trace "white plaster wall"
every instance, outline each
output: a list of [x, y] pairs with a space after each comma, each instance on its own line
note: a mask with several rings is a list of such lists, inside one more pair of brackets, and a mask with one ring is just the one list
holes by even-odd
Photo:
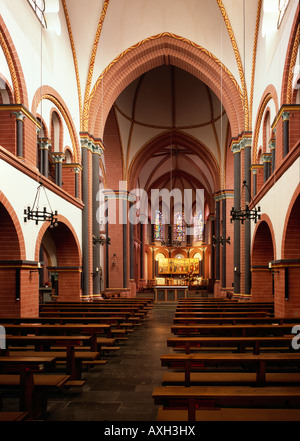
[[[8, 200], [12, 206], [17, 216], [20, 223], [25, 242], [26, 256], [26, 260], [35, 260], [35, 249], [37, 236], [43, 224], [35, 225], [35, 221], [30, 221], [24, 222], [24, 209], [28, 206], [32, 207], [39, 183], [25, 175], [2, 160], [0, 160], [0, 190]], [[72, 225], [74, 229], [81, 248], [81, 242], [82, 214], [81, 210], [49, 190], [45, 190], [53, 211], [57, 210], [59, 214], [65, 217]], [[41, 210], [45, 204], [49, 206], [47, 200], [43, 191], [41, 190], [40, 203]]]
[[78, 131], [80, 130], [79, 121], [79, 109], [76, 78], [73, 59], [68, 32], [65, 22], [62, 6], [60, 6], [59, 16], [61, 25], [61, 34], [59, 35], [50, 30], [42, 29], [39, 21], [36, 17], [31, 7], [27, 1], [13, 0], [1, 0], [1, 14], [10, 34], [20, 60], [27, 88], [29, 104], [29, 110], [31, 110], [32, 100], [34, 95], [41, 84], [48, 85], [54, 88], [67, 104], [75, 124]]
[[[292, 197], [300, 181], [300, 158], [298, 158], [287, 171], [272, 187], [268, 193], [260, 200], [258, 204], [261, 208], [261, 213], [268, 215], [272, 223], [276, 242], [276, 259], [280, 259], [282, 250], [282, 236], [284, 232], [284, 227], [288, 209]], [[252, 220], [251, 226], [252, 242], [256, 225]]]
[[[119, 54], [139, 42], [145, 39], [163, 32], [169, 32], [188, 39], [205, 48], [221, 60], [228, 66], [238, 83], [240, 83], [239, 75], [234, 53], [228, 33], [226, 29], [222, 15], [216, 1], [198, 0], [190, 0], [186, 1], [180, 0], [110, 0], [99, 44], [93, 78], [93, 84], [102, 72]], [[206, 20], [209, 15], [211, 20]], [[214, 26], [211, 25], [213, 19]]]
[[282, 81], [287, 47], [290, 35], [291, 27], [295, 16], [295, 12], [298, 4], [298, 0], [290, 0], [290, 2], [283, 21], [278, 31], [276, 26], [278, 14], [274, 16], [275, 31], [267, 34], [263, 37], [262, 30], [262, 21], [260, 25], [258, 40], [256, 65], [255, 76], [255, 82], [253, 102], [253, 122], [255, 122], [255, 118], [258, 111], [258, 107], [262, 96], [267, 86], [271, 84], [275, 87], [279, 101], [278, 105], [281, 105], [280, 101]]

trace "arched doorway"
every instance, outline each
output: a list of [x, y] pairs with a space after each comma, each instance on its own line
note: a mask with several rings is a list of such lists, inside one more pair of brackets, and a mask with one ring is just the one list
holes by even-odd
[[298, 190], [298, 196], [294, 196], [291, 203], [291, 207], [287, 216], [285, 228], [282, 241], [282, 260], [278, 264], [280, 272], [281, 283], [278, 289], [278, 308], [284, 316], [299, 316], [300, 312], [300, 294], [299, 289], [300, 267], [300, 199], [299, 188]]
[[17, 229], [11, 215], [6, 207], [0, 201], [0, 305], [0, 315], [5, 315], [18, 316], [20, 312], [21, 282], [21, 269], [22, 265], [20, 245]]
[[252, 250], [252, 284], [251, 297], [252, 301], [265, 301], [272, 302], [274, 299], [274, 278], [275, 274], [270, 269], [270, 264], [274, 259], [275, 256], [273, 242], [271, 229], [267, 220], [262, 220], [257, 227], [254, 236]]
[[80, 300], [81, 292], [81, 263], [79, 243], [71, 225], [65, 220], [59, 220], [57, 227], [53, 228], [45, 226], [40, 233], [40, 239], [37, 245], [37, 251], [39, 258], [42, 258], [41, 265], [42, 278], [40, 276], [40, 292], [49, 285], [52, 299], [58, 299], [61, 301], [76, 301]]

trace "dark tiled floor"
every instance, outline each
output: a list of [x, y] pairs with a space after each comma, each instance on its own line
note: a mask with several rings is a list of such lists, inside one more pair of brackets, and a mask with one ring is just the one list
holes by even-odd
[[126, 342], [121, 344], [121, 349], [112, 355], [105, 357], [108, 361], [106, 365], [90, 369], [88, 373], [83, 373], [87, 381], [81, 390], [71, 389], [68, 394], [49, 401], [49, 421], [155, 421], [158, 407], [153, 404], [152, 394], [154, 386], [160, 386], [163, 373], [160, 363], [160, 355], [170, 351], [166, 344], [166, 340], [170, 335], [170, 327], [173, 321], [175, 310], [175, 305], [155, 305], [149, 314], [148, 318], [144, 324], [135, 329]]
[[[170, 327], [173, 322], [176, 305], [156, 304], [149, 313], [146, 322], [136, 328], [127, 341], [120, 344], [120, 350], [111, 355], [105, 356], [108, 361], [106, 365], [92, 368], [82, 374], [87, 383], [81, 388], [72, 388], [58, 395], [49, 396], [47, 421], [156, 421], [157, 407], [153, 402], [152, 396], [153, 388], [160, 385], [164, 370], [159, 363], [161, 354], [170, 352], [171, 349], [167, 348], [166, 339], [171, 336]], [[17, 410], [17, 397], [10, 396], [3, 400], [6, 408], [1, 410]]]

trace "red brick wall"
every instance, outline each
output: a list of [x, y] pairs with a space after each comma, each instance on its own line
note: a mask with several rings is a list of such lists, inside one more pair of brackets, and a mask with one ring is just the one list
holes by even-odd
[[0, 269], [0, 316], [18, 316], [20, 311], [20, 305], [18, 301], [16, 301], [15, 291], [16, 285], [15, 280], [16, 282], [16, 272], [15, 268], [9, 269]]
[[63, 163], [62, 170], [62, 180], [63, 184], [62, 186], [63, 190], [75, 197], [75, 176], [74, 167], [66, 166], [65, 167]]
[[[286, 222], [285, 233], [283, 236], [283, 247], [282, 254], [283, 260], [279, 262], [278, 269], [279, 273], [276, 279], [276, 292], [275, 311], [279, 316], [288, 317], [300, 317], [300, 293], [299, 289], [300, 271], [300, 202], [299, 187], [291, 201], [291, 209], [287, 216]], [[285, 299], [285, 267], [288, 267], [288, 283], [289, 289], [288, 296], [288, 300]]]
[[295, 110], [291, 110], [293, 111], [290, 111], [289, 124], [289, 134], [290, 148], [292, 148], [298, 141], [299, 143], [300, 125], [300, 111]]
[[0, 145], [6, 149], [13, 154], [16, 155], [16, 117], [10, 114], [13, 112], [10, 110], [2, 110], [0, 113]]
[[287, 226], [286, 231], [283, 254], [285, 259], [300, 259], [300, 196], [298, 196], [292, 209], [288, 222]]
[[39, 313], [39, 276], [38, 271], [31, 272], [27, 269], [21, 270], [20, 282], [21, 286], [20, 307], [20, 317], [27, 317], [25, 316], [32, 317], [34, 316], [38, 317]]
[[34, 167], [36, 167], [37, 159], [37, 141], [36, 126], [27, 116], [23, 121], [23, 156], [28, 163]]
[[[106, 169], [110, 171], [106, 176], [105, 188], [117, 191], [119, 190], [119, 182], [123, 180], [122, 151], [117, 124], [115, 118], [114, 112], [111, 111], [107, 119], [104, 136], [104, 143], [106, 147], [105, 154], [105, 161]], [[108, 263], [109, 273], [109, 288], [123, 288], [123, 225], [119, 223], [119, 216], [120, 210], [119, 206], [122, 202], [118, 200], [109, 200], [109, 216], [115, 214], [115, 223], [108, 223], [109, 235], [111, 238], [111, 245], [109, 248], [109, 259]], [[116, 266], [112, 266], [113, 254], [116, 254]], [[128, 236], [127, 249], [128, 263], [129, 261], [129, 238]], [[127, 234], [129, 237], [129, 229], [127, 224]], [[129, 269], [128, 271], [128, 280], [129, 278]]]
[[272, 284], [272, 274], [268, 267], [269, 266], [269, 262], [274, 260], [274, 251], [271, 231], [266, 221], [262, 220], [257, 228], [254, 239], [252, 253], [252, 282], [251, 297], [252, 301], [273, 301]]

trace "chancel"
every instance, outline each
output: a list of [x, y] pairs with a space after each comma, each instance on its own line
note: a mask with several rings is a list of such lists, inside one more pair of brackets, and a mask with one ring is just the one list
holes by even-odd
[[[0, 331], [0, 420], [89, 421], [163, 421], [300, 420], [299, 341], [300, 309], [300, 147], [299, 1], [295, 0], [20, 0], [1, 0], [0, 21]], [[107, 435], [127, 435], [117, 425], [107, 424]]]

